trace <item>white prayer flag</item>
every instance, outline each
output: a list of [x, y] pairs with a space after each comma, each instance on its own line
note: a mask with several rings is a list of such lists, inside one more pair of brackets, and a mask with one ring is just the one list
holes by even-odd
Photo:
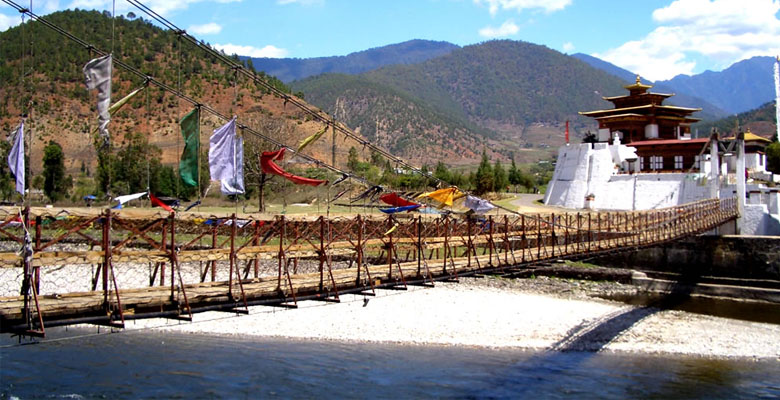
[[209, 167], [211, 180], [217, 180], [221, 182], [221, 189], [222, 193], [230, 195], [241, 194], [245, 192], [244, 188], [243, 171], [243, 139], [236, 136], [236, 119], [235, 117], [226, 124], [216, 129], [210, 138], [209, 159]]
[[109, 143], [108, 123], [110, 122], [110, 114], [109, 110], [110, 106], [112, 65], [112, 57], [110, 54], [105, 56], [94, 59], [88, 62], [83, 69], [86, 85], [88, 90], [98, 89], [98, 97], [97, 108], [99, 116], [99, 131], [105, 145]]
[[472, 210], [477, 214], [483, 214], [495, 208], [495, 206], [487, 200], [482, 199], [471, 195], [467, 195], [464, 205], [468, 208]]
[[137, 199], [142, 197], [148, 193], [146, 192], [142, 192], [138, 193], [115, 197], [114, 200], [120, 202], [118, 203], [123, 204], [129, 201]]
[[16, 131], [12, 146], [7, 159], [10, 171], [15, 176], [15, 190], [24, 196], [25, 188], [25, 174], [24, 143], [24, 122], [22, 121]]

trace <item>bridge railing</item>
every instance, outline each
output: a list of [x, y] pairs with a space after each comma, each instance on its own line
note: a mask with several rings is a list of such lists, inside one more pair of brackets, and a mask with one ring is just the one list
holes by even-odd
[[[429, 217], [411, 214], [381, 217], [369, 216], [318, 218], [210, 216], [178, 217], [174, 214], [136, 215], [110, 209], [87, 215], [55, 215], [51, 211], [2, 209], [7, 217], [0, 224], [0, 321], [24, 319], [31, 325], [42, 325], [47, 311], [40, 309], [41, 299], [48, 301], [76, 292], [100, 297], [101, 305], [110, 315], [122, 314], [124, 294], [140, 290], [166, 291], [168, 300], [182, 313], [191, 312], [192, 305], [209, 301], [209, 296], [222, 296], [244, 306], [259, 296], [255, 285], [271, 285], [278, 297], [295, 302], [297, 294], [314, 292], [337, 297], [340, 290], [352, 287], [371, 289], [380, 284], [406, 285], [410, 281], [430, 282], [482, 270], [502, 268], [560, 258], [577, 257], [656, 244], [709, 231], [737, 216], [735, 199], [712, 199], [659, 210], [614, 212], [578, 212], [460, 217], [447, 216]], [[213, 294], [203, 295], [204, 288], [211, 288]]]

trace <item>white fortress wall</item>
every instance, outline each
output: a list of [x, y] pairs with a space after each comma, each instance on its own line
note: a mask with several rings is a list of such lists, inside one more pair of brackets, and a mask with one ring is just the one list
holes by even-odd
[[544, 199], [545, 204], [556, 205], [568, 208], [583, 208], [588, 184], [587, 179], [588, 178], [590, 145], [586, 144], [563, 146], [559, 149], [558, 158], [552, 180], [548, 184]]

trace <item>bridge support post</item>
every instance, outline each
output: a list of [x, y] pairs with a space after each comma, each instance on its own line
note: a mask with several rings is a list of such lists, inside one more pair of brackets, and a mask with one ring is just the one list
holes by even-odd
[[[710, 142], [710, 163], [711, 167], [710, 176], [710, 197], [715, 199], [720, 198], [720, 170], [719, 147], [719, 140], [717, 132], [715, 132], [711, 135]], [[701, 166], [702, 160], [700, 160], [700, 168]]]
[[744, 222], [743, 218], [744, 218], [746, 195], [746, 179], [745, 158], [744, 135], [743, 131], [737, 134], [737, 161], [736, 169], [737, 191], [736, 195], [737, 199], [737, 204], [738, 216], [736, 222], [736, 234], [742, 234], [742, 231]]

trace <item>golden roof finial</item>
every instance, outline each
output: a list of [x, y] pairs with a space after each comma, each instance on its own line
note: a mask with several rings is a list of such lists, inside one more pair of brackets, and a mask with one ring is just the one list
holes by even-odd
[[636, 76], [636, 84], [640, 84], [641, 82], [640, 76], [638, 73]]

